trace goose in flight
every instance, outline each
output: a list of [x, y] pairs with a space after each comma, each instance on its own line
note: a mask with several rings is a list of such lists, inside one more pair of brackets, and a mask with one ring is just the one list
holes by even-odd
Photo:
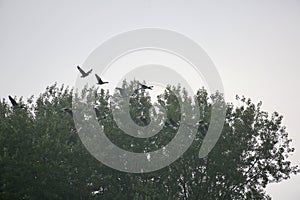
[[81, 69], [78, 65], [77, 68], [81, 74], [81, 78], [83, 78], [89, 75], [92, 71], [92, 69], [87, 72], [85, 72], [82, 68]]
[[96, 84], [102, 85], [110, 82], [103, 82], [101, 78], [96, 74], [94, 75], [96, 76], [98, 83]]
[[14, 108], [17, 107], [19, 107], [19, 105], [15, 100], [15, 99], [10, 96], [8, 96], [11, 103]]
[[140, 83], [138, 84], [142, 87], [140, 88], [146, 90], [147, 89], [152, 90], [153, 86], [148, 86]]

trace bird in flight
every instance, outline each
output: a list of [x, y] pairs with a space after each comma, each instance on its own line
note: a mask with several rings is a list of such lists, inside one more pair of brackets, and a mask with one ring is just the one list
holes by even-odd
[[148, 86], [140, 83], [138, 84], [142, 87], [140, 88], [146, 90], [147, 89], [152, 90], [153, 86]]
[[77, 68], [81, 74], [81, 78], [87, 77], [92, 71], [92, 69], [91, 69], [87, 72], [85, 72], [82, 68], [81, 69], [78, 65]]
[[109, 82], [103, 82], [101, 78], [96, 74], [94, 75], [96, 76], [98, 83], [96, 84], [102, 85], [107, 83]]
[[15, 100], [15, 99], [10, 96], [8, 96], [11, 103], [14, 108], [17, 107], [19, 107], [19, 105]]

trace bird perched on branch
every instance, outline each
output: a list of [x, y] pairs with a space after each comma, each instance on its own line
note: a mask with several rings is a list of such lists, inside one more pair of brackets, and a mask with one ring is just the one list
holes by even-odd
[[96, 74], [95, 75], [98, 82], [97, 84], [101, 85], [109, 83], [110, 82], [103, 82], [101, 78]]
[[87, 77], [92, 71], [92, 69], [87, 72], [86, 72], [78, 66], [77, 67], [77, 68], [81, 74], [81, 78]]

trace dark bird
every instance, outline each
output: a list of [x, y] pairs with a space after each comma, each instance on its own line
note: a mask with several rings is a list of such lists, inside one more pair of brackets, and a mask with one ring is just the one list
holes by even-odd
[[149, 86], [139, 83], [139, 85], [142, 87], [140, 88], [145, 90], [148, 89], [152, 90], [153, 86]]
[[92, 69], [87, 72], [86, 72], [78, 66], [77, 67], [77, 68], [81, 74], [82, 79], [83, 78], [89, 75], [92, 71]]
[[121, 96], [124, 97], [128, 96], [127, 95], [125, 91], [125, 89], [117, 87], [115, 89], [119, 91]]
[[63, 112], [67, 113], [72, 116], [73, 116], [73, 112], [71, 108], [68, 108], [66, 107], [59, 110], [62, 112]]
[[15, 100], [15, 99], [10, 96], [8, 96], [11, 103], [14, 108], [17, 107], [19, 107], [19, 105]]
[[102, 85], [107, 83], [109, 82], [103, 82], [101, 78], [96, 74], [94, 75], [96, 76], [98, 83], [96, 84]]

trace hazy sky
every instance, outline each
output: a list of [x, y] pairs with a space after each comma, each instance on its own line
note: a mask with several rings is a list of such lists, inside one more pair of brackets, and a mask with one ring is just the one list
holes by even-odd
[[[0, 98], [7, 98], [8, 94], [27, 97], [44, 91], [45, 87], [56, 82], [74, 86], [77, 74], [76, 65], [81, 65], [90, 53], [105, 40], [121, 32], [144, 27], [159, 27], [173, 30], [186, 35], [198, 43], [208, 54], [216, 65], [223, 82], [227, 101], [232, 101], [237, 93], [251, 98], [256, 102], [262, 100], [264, 109], [268, 111], [277, 111], [284, 115], [284, 122], [293, 141], [293, 146], [298, 148], [292, 159], [295, 164], [300, 164], [300, 139], [298, 123], [300, 110], [299, 106], [300, 66], [300, 0], [286, 0], [276, 1], [272, 0], [242, 1], [177, 1], [173, 0], [101, 1], [28, 1], [0, 0], [0, 60], [1, 74], [0, 83], [1, 87]], [[300, 176], [298, 175], [287, 181], [269, 186], [268, 191], [275, 200], [289, 199], [294, 200], [300, 199]]]

